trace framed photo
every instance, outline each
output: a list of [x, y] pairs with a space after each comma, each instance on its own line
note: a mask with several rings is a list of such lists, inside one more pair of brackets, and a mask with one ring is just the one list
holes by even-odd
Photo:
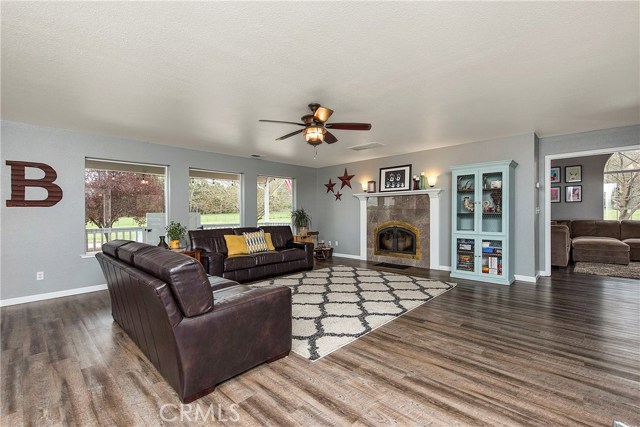
[[367, 184], [367, 192], [370, 193], [375, 193], [376, 191], [376, 181], [368, 181]]
[[393, 191], [406, 191], [411, 190], [411, 165], [402, 165], [404, 166], [399, 166], [384, 168], [380, 168], [380, 192]]
[[561, 187], [551, 187], [550, 189], [551, 199], [551, 203], [560, 203], [561, 201]]
[[576, 185], [574, 186], [566, 186], [565, 189], [565, 202], [582, 202], [582, 186], [580, 185]]
[[582, 181], [582, 168], [581, 164], [576, 166], [566, 166], [565, 169], [565, 182], [567, 183], [580, 182]]
[[561, 181], [561, 168], [559, 167], [553, 167], [549, 170], [551, 170], [550, 177], [551, 175], [551, 183], [560, 183]]

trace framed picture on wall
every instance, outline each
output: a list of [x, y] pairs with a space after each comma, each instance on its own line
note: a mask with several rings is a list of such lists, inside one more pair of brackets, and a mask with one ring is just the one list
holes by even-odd
[[384, 168], [380, 168], [380, 181], [379, 190], [380, 192], [391, 191], [404, 191], [411, 190], [411, 165], [402, 165], [404, 166], [399, 166]]
[[551, 170], [550, 177], [551, 175], [551, 183], [560, 183], [561, 181], [561, 168], [559, 167], [553, 167], [549, 170]]
[[566, 186], [565, 189], [565, 202], [569, 203], [570, 202], [582, 202], [582, 186], [580, 185], [576, 185], [574, 186]]
[[551, 203], [560, 203], [561, 201], [561, 187], [551, 187], [550, 190], [551, 199]]
[[581, 165], [577, 165], [575, 166], [566, 166], [565, 169], [565, 182], [567, 183], [580, 182], [582, 181], [582, 167]]

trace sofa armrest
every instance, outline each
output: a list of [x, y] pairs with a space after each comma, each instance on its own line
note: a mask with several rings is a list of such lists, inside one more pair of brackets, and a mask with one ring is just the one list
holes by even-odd
[[301, 249], [305, 251], [305, 258], [307, 265], [307, 269], [312, 269], [314, 265], [314, 244], [309, 242], [291, 242], [291, 241], [286, 244], [285, 248], [294, 248]]
[[565, 225], [551, 225], [551, 265], [556, 266], [566, 267], [569, 262], [571, 245], [571, 241], [569, 228]]
[[200, 257], [201, 262], [204, 266], [205, 270], [209, 275], [222, 277], [224, 270], [224, 254], [215, 252], [201, 252]]
[[239, 285], [214, 292], [214, 310], [201, 316], [185, 319], [175, 328], [175, 336], [183, 366], [180, 396], [183, 401], [188, 401], [203, 390], [211, 390], [213, 386], [223, 381], [262, 363], [286, 355], [291, 350], [292, 338], [292, 309], [290, 288], [282, 286], [255, 288]]

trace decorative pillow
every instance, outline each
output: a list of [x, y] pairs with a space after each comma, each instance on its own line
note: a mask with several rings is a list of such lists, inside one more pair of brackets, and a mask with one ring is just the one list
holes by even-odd
[[271, 238], [271, 233], [264, 233], [266, 243], [269, 251], [275, 251], [275, 248]]
[[244, 236], [228, 235], [224, 235], [225, 240], [228, 252], [228, 256], [241, 255], [248, 255], [249, 253]]
[[245, 239], [249, 254], [264, 252], [268, 251], [269, 249], [265, 239], [264, 231], [261, 230], [256, 232], [247, 232], [243, 233], [244, 239]]

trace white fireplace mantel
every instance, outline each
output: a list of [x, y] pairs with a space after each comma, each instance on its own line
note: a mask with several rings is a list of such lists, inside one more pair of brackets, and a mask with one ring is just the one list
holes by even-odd
[[428, 195], [430, 200], [430, 218], [429, 222], [430, 230], [430, 243], [429, 247], [430, 261], [430, 269], [440, 269], [440, 259], [439, 255], [440, 249], [439, 217], [440, 211], [440, 195], [443, 189], [434, 188], [433, 189], [406, 191], [394, 191], [370, 193], [359, 193], [352, 195], [360, 200], [360, 259], [367, 260], [367, 200], [372, 197], [416, 196], [419, 195]]

